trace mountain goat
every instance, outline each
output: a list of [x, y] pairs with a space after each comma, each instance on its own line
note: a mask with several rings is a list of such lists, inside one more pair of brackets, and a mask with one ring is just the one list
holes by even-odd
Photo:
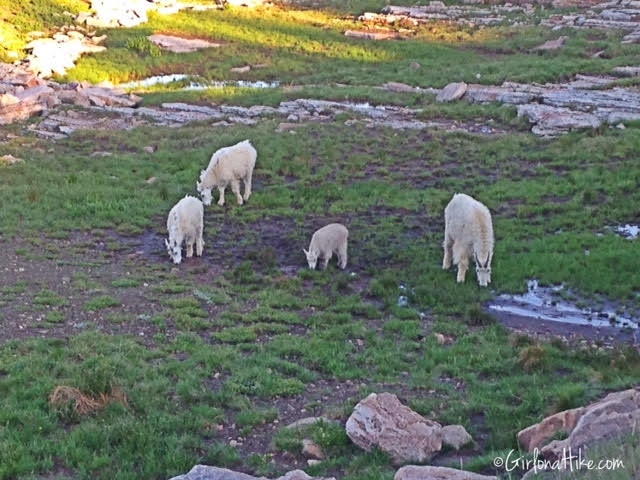
[[322, 257], [323, 261], [321, 268], [325, 270], [334, 253], [338, 255], [338, 264], [341, 269], [345, 268], [347, 264], [347, 252], [348, 230], [344, 225], [337, 223], [332, 223], [321, 228], [314, 233], [311, 239], [308, 251], [303, 249], [308, 262], [309, 268], [315, 269], [318, 259]]
[[203, 238], [203, 205], [200, 200], [192, 196], [187, 195], [176, 204], [170, 211], [167, 220], [167, 227], [169, 238], [165, 243], [169, 255], [175, 264], [181, 263], [182, 259], [181, 247], [183, 242], [186, 244], [186, 257], [189, 258], [193, 256], [193, 244], [196, 243], [196, 252], [197, 256], [202, 256], [204, 243]]
[[[196, 186], [205, 205], [210, 205], [212, 201], [212, 188], [217, 187], [219, 192], [218, 205], [223, 206], [225, 202], [224, 194], [226, 188], [230, 183], [232, 191], [236, 196], [238, 204], [242, 205], [251, 196], [252, 175], [257, 156], [257, 152], [248, 139], [235, 145], [219, 149], [213, 154], [206, 170], [202, 170]], [[240, 179], [244, 184], [244, 197], [240, 195]]]
[[469, 266], [469, 257], [473, 256], [475, 262], [477, 278], [479, 285], [485, 287], [491, 282], [491, 266], [494, 244], [494, 239], [491, 215], [487, 207], [470, 196], [463, 194], [455, 194], [445, 209], [445, 230], [443, 246], [444, 254], [442, 269], [446, 270], [451, 267], [452, 262], [458, 266], [457, 283], [463, 283]]

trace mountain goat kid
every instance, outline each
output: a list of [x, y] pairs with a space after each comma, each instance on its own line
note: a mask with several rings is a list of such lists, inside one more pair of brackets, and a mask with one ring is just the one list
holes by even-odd
[[445, 230], [443, 246], [444, 254], [442, 269], [446, 270], [451, 267], [452, 262], [458, 266], [457, 283], [463, 283], [469, 266], [469, 257], [473, 256], [476, 267], [477, 280], [480, 286], [485, 287], [491, 282], [491, 266], [494, 244], [494, 239], [491, 215], [487, 207], [470, 196], [463, 194], [455, 194], [445, 209]]
[[[257, 152], [248, 139], [233, 146], [221, 148], [213, 154], [206, 170], [202, 170], [196, 186], [205, 205], [210, 205], [212, 201], [212, 188], [217, 187], [219, 192], [218, 205], [223, 206], [225, 202], [224, 194], [226, 188], [230, 183], [232, 191], [236, 196], [238, 204], [242, 205], [251, 195], [252, 174], [256, 162]], [[244, 197], [240, 195], [240, 179], [244, 184]]]
[[310, 269], [315, 269], [319, 258], [323, 258], [322, 270], [326, 269], [329, 261], [332, 257], [334, 253], [338, 255], [338, 264], [341, 269], [345, 268], [347, 264], [347, 252], [348, 230], [344, 225], [337, 223], [332, 223], [321, 228], [314, 233], [311, 240], [308, 251], [303, 249]]
[[167, 220], [167, 227], [169, 238], [165, 242], [169, 255], [175, 264], [180, 264], [182, 260], [182, 254], [181, 249], [183, 241], [186, 245], [186, 257], [189, 258], [193, 256], [193, 244], [196, 243], [196, 253], [198, 257], [202, 255], [204, 243], [203, 238], [203, 205], [200, 200], [192, 196], [187, 195], [176, 204], [170, 211]]

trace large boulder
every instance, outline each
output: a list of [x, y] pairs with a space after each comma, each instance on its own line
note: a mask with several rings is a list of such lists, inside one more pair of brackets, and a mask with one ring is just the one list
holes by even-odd
[[[571, 449], [576, 452], [580, 449], [585, 450], [601, 441], [610, 439], [638, 431], [640, 427], [640, 387], [610, 394], [600, 401], [581, 408], [561, 412], [547, 418], [538, 424], [529, 427], [518, 434], [518, 439], [524, 449], [530, 452], [541, 447], [541, 453], [545, 458], [554, 460], [562, 457], [564, 451]], [[560, 431], [565, 431], [568, 435], [566, 439], [550, 441], [546, 446], [542, 446]]]
[[467, 91], [468, 85], [464, 82], [453, 82], [455, 83], [450, 83], [441, 90], [436, 97], [436, 101], [441, 102], [448, 102], [456, 100], [462, 98]]
[[[186, 474], [171, 478], [170, 480], [269, 480], [264, 477], [257, 477], [243, 473], [217, 467], [201, 465], [196, 465]], [[300, 470], [293, 470], [275, 480], [335, 480], [335, 478], [328, 478], [312, 477]]]
[[450, 425], [442, 427], [442, 440], [443, 444], [451, 447], [458, 450], [465, 445], [473, 442], [473, 438], [471, 436], [462, 425]]
[[497, 477], [481, 475], [471, 472], [451, 468], [431, 466], [405, 466], [398, 470], [394, 476], [394, 480], [497, 480]]
[[346, 433], [353, 442], [364, 450], [369, 451], [376, 447], [387, 453], [395, 464], [403, 464], [411, 461], [424, 462], [429, 460], [442, 449], [441, 425], [436, 422], [426, 419], [401, 403], [395, 395], [388, 393], [371, 394], [357, 404], [346, 424]]

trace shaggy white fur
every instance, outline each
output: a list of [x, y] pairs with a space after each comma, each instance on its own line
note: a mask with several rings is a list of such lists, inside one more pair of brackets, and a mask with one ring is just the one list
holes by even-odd
[[[225, 202], [225, 189], [230, 183], [232, 191], [236, 196], [239, 205], [248, 200], [251, 194], [252, 175], [257, 156], [257, 152], [248, 139], [233, 146], [221, 148], [213, 154], [206, 170], [202, 170], [196, 186], [202, 198], [205, 205], [210, 205], [212, 200], [212, 188], [217, 187], [219, 192], [218, 205], [222, 206]], [[244, 182], [244, 196], [240, 196], [240, 181]]]
[[484, 204], [465, 194], [455, 194], [445, 209], [445, 230], [443, 246], [444, 250], [443, 269], [447, 269], [451, 267], [452, 262], [458, 266], [457, 283], [464, 282], [469, 265], [469, 259], [472, 255], [475, 261], [477, 278], [479, 285], [485, 287], [491, 282], [491, 264], [494, 246], [494, 238], [491, 215], [488, 209]]
[[184, 241], [186, 247], [186, 254], [187, 258], [193, 257], [193, 244], [196, 243], [196, 252], [197, 256], [202, 256], [204, 244], [203, 237], [203, 205], [200, 200], [192, 196], [187, 195], [176, 204], [170, 211], [167, 220], [167, 227], [169, 239], [165, 241], [168, 253], [175, 264], [181, 263], [182, 257], [182, 253], [181, 248]]
[[303, 249], [307, 258], [308, 264], [311, 269], [315, 269], [319, 258], [323, 259], [321, 267], [324, 270], [327, 266], [334, 253], [338, 256], [338, 264], [341, 269], [345, 268], [347, 264], [347, 253], [348, 231], [344, 225], [337, 223], [332, 223], [321, 228], [313, 234], [308, 250]]

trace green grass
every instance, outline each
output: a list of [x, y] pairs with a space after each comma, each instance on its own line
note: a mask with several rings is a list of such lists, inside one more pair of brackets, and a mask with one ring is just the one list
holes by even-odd
[[[371, 88], [388, 80], [433, 87], [455, 80], [488, 82], [562, 80], [576, 72], [600, 73], [636, 58], [639, 46], [620, 46], [620, 34], [572, 31], [565, 50], [542, 55], [528, 53], [529, 48], [555, 35], [539, 28], [478, 30], [433, 24], [405, 42], [368, 43], [343, 37], [342, 31], [355, 25], [342, 14], [381, 8], [380, 0], [327, 2], [327, 10], [231, 10], [152, 18], [149, 24], [126, 30], [108, 30], [108, 52], [83, 58], [67, 80], [123, 80], [171, 72], [200, 74], [208, 79], [233, 79], [232, 65], [268, 63], [245, 77], [311, 85], [296, 91], [285, 87], [263, 91], [232, 88], [194, 93], [159, 87], [143, 98], [146, 105], [177, 101], [275, 105], [284, 100], [313, 97], [422, 108], [421, 119], [489, 122], [507, 131], [506, 135], [482, 136], [433, 130], [405, 131], [343, 124], [353, 115], [297, 128], [296, 134], [276, 133], [278, 119], [262, 119], [254, 126], [211, 127], [206, 121], [175, 129], [158, 126], [122, 131], [81, 131], [54, 143], [16, 132], [0, 148], [26, 161], [0, 170], [0, 220], [3, 249], [26, 265], [24, 277], [0, 279], [0, 320], [8, 338], [22, 338], [44, 325], [50, 337], [4, 341], [0, 347], [0, 479], [69, 476], [80, 479], [170, 478], [201, 462], [275, 477], [282, 473], [283, 451], [301, 461], [300, 440], [311, 437], [328, 454], [325, 461], [306, 470], [311, 474], [353, 480], [391, 480], [395, 470], [384, 453], [361, 451], [349, 441], [341, 425], [321, 424], [297, 432], [283, 426], [303, 416], [326, 415], [344, 422], [355, 404], [370, 392], [391, 391], [418, 412], [445, 424], [461, 423], [479, 443], [481, 452], [463, 465], [470, 470], [493, 474], [492, 459], [516, 447], [516, 432], [549, 414], [595, 401], [606, 392], [636, 386], [640, 373], [638, 351], [623, 344], [612, 349], [531, 338], [508, 331], [484, 310], [494, 294], [524, 291], [530, 277], [549, 285], [565, 283], [567, 296], [613, 306], [636, 317], [640, 310], [637, 242], [618, 237], [606, 227], [638, 222], [640, 125], [631, 123], [623, 130], [605, 128], [552, 139], [535, 138], [511, 109], [497, 105], [437, 104], [431, 94], [398, 94]], [[205, 254], [176, 266], [170, 263], [162, 244], [168, 211], [179, 198], [195, 191], [195, 180], [213, 151], [249, 137], [259, 152], [254, 178], [254, 193], [247, 205], [210, 206], [205, 211]], [[463, 286], [455, 283], [455, 273], [441, 270], [444, 207], [455, 191], [474, 195], [491, 208], [496, 235], [492, 290], [478, 288], [472, 270]], [[302, 251], [315, 228], [337, 220], [349, 226], [349, 266], [344, 273], [331, 264], [326, 272], [307, 270]], [[123, 389], [129, 406], [114, 404], [84, 417], [50, 405], [47, 398], [58, 384], [74, 387], [91, 396]], [[156, 51], [144, 38], [153, 31], [184, 33], [227, 42], [224, 47], [181, 56]], [[608, 49], [612, 60], [590, 59], [586, 49]], [[623, 453], [637, 467], [636, 440], [630, 439]], [[247, 442], [235, 449], [228, 440], [242, 436]], [[38, 317], [24, 332], [15, 325]], [[153, 160], [142, 150], [145, 145], [155, 146]], [[95, 151], [110, 151], [111, 157], [91, 157]], [[400, 295], [407, 297], [407, 306], [397, 306]], [[434, 333], [448, 336], [441, 346]]]
[[103, 296], [98, 296], [91, 299], [84, 304], [85, 310], [92, 311], [102, 310], [103, 309], [120, 305], [120, 301], [117, 299], [109, 295], [101, 295]]

